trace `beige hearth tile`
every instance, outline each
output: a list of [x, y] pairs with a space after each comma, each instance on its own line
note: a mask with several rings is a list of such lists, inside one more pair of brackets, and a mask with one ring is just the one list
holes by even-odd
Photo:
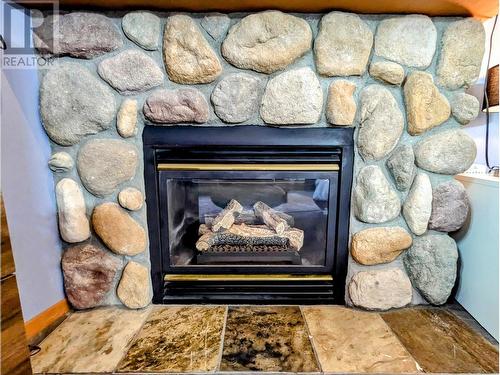
[[417, 364], [385, 323], [378, 313], [360, 311], [337, 306], [302, 307], [315, 349], [324, 372], [347, 373], [414, 373], [418, 372]]
[[219, 361], [223, 327], [225, 318], [226, 306], [162, 306], [156, 307], [118, 367], [119, 372], [175, 373], [180, 372], [194, 373], [201, 372], [214, 372]]
[[34, 373], [88, 373], [111, 372], [115, 369], [118, 363], [123, 356], [133, 337], [141, 328], [150, 312], [150, 308], [139, 310], [132, 310], [116, 307], [109, 307], [73, 313], [41, 343], [41, 351], [30, 359]]

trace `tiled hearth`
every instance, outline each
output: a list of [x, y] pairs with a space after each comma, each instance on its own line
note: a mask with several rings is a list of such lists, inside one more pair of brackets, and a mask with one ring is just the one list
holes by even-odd
[[153, 306], [146, 309], [134, 311], [116, 307], [108, 307], [72, 314], [41, 343], [42, 351], [31, 358], [35, 373], [221, 373], [227, 374], [251, 372], [360, 373], [498, 373], [498, 351], [467, 316], [467, 312], [453, 308], [411, 308], [383, 313], [367, 312], [336, 306]]

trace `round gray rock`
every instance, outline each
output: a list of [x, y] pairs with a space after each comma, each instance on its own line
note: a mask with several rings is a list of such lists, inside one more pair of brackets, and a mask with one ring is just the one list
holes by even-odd
[[441, 51], [437, 69], [437, 82], [449, 90], [453, 90], [464, 86], [469, 88], [479, 77], [482, 60], [485, 49], [485, 33], [484, 28], [481, 22], [472, 18], [468, 18], [449, 24], [443, 35]]
[[139, 11], [126, 13], [122, 20], [122, 28], [126, 36], [135, 43], [146, 50], [157, 50], [159, 47], [159, 40], [161, 28], [159, 17], [149, 12]]
[[401, 209], [401, 203], [397, 193], [392, 188], [379, 167], [374, 165], [370, 165], [362, 168], [358, 174], [353, 194], [353, 201], [352, 203], [355, 216], [359, 220], [368, 223], [381, 223], [389, 221], [396, 218], [399, 214]]
[[426, 232], [432, 209], [432, 188], [430, 180], [427, 174], [420, 172], [416, 176], [406, 199], [404, 203], [402, 212], [408, 226], [413, 233], [420, 236]]
[[98, 73], [102, 78], [123, 95], [129, 95], [148, 90], [159, 85], [163, 82], [164, 76], [162, 71], [153, 59], [143, 52], [138, 50], [127, 50], [104, 60], [98, 66]]
[[112, 193], [121, 183], [131, 180], [135, 175], [138, 163], [138, 153], [135, 147], [131, 144], [121, 140], [105, 139], [95, 139], [86, 143], [80, 148], [77, 159], [77, 167], [80, 178], [83, 184], [88, 191], [97, 196], [102, 197]]
[[462, 184], [456, 180], [452, 180], [439, 185], [433, 190], [432, 209], [432, 213], [429, 222], [429, 229], [445, 232], [451, 232], [459, 230], [466, 222], [470, 209], [470, 204], [466, 190]]
[[427, 137], [418, 142], [414, 148], [417, 166], [428, 171], [436, 173], [452, 175], [458, 174], [467, 170], [474, 162], [476, 155], [476, 145], [473, 139], [464, 132], [460, 130], [447, 130]]
[[55, 190], [58, 215], [59, 231], [61, 236], [64, 241], [71, 243], [81, 242], [88, 239], [91, 235], [89, 221], [86, 215], [86, 206], [83, 194], [78, 183], [69, 178], [64, 178], [57, 183]]
[[430, 304], [441, 305], [445, 303], [450, 295], [456, 279], [458, 254], [457, 247], [454, 240], [448, 236], [443, 234], [429, 234], [415, 238], [411, 247], [405, 253], [403, 257], [403, 261], [409, 277], [413, 285], [423, 296]]
[[435, 52], [437, 35], [436, 29], [432, 21], [429, 17], [422, 15], [408, 15], [382, 20], [378, 26], [375, 41], [375, 54], [390, 60], [409, 66], [420, 68], [426, 68], [430, 65]]
[[186, 122], [199, 123], [203, 123], [207, 121], [209, 112], [208, 104], [205, 98], [198, 90], [191, 88], [182, 88], [175, 90], [160, 89], [154, 92], [148, 97], [144, 104], [143, 111], [146, 118], [155, 123], [167, 123], [165, 124]]
[[404, 127], [404, 121], [403, 116], [393, 95], [384, 87], [380, 85], [369, 85], [362, 90], [360, 97], [360, 127], [357, 142], [359, 152], [364, 160], [380, 160], [393, 150], [402, 134]]
[[122, 38], [118, 30], [113, 23], [111, 19], [99, 13], [81, 12], [73, 12], [63, 15], [51, 15], [46, 17], [42, 25], [34, 30], [33, 36], [35, 48], [43, 55], [69, 55], [73, 57], [84, 58], [90, 59], [101, 55], [119, 48], [123, 45]]
[[50, 169], [54, 172], [59, 173], [68, 172], [72, 170], [74, 166], [74, 162], [72, 156], [65, 152], [55, 152], [51, 157], [48, 163]]
[[278, 11], [266, 11], [247, 16], [230, 28], [229, 32], [221, 47], [222, 54], [226, 60], [236, 67], [243, 69], [250, 69], [268, 74], [283, 69], [303, 55], [311, 48], [312, 36], [312, 31], [306, 20]]
[[452, 96], [451, 102], [451, 110], [452, 114], [457, 121], [463, 125], [467, 124], [472, 121], [477, 117], [479, 113], [480, 105], [478, 100], [475, 96], [464, 93], [457, 93]]
[[284, 72], [269, 80], [265, 90], [260, 111], [261, 117], [266, 123], [273, 124], [311, 124], [316, 123], [320, 118], [323, 104], [323, 94], [321, 86], [316, 75], [309, 67], [305, 67]]
[[408, 144], [403, 144], [395, 149], [393, 153], [389, 157], [386, 162], [386, 166], [393, 176], [397, 189], [401, 191], [408, 190], [410, 187], [416, 174], [415, 157], [412, 146]]
[[82, 65], [74, 63], [63, 63], [50, 69], [43, 78], [40, 89], [40, 108], [43, 125], [49, 137], [55, 142], [64, 146], [68, 146], [78, 143], [85, 135], [95, 134], [110, 127], [115, 114], [116, 105], [112, 90], [104, 83], [94, 76]]
[[361, 75], [365, 73], [373, 42], [373, 34], [368, 26], [358, 15], [350, 13], [332, 12], [322, 17], [318, 35], [315, 40], [314, 47], [315, 58], [317, 70], [319, 74], [329, 76], [338, 76]]
[[230, 24], [230, 18], [225, 14], [215, 12], [208, 14], [202, 19], [200, 23], [204, 30], [215, 40], [217, 40], [226, 35], [228, 29]]
[[216, 86], [211, 95], [211, 100], [214, 106], [214, 110], [217, 116], [222, 120], [229, 123], [238, 123], [246, 121], [253, 115], [257, 113], [259, 109], [260, 101], [263, 91], [263, 86], [260, 79], [245, 73], [236, 73], [224, 77]]

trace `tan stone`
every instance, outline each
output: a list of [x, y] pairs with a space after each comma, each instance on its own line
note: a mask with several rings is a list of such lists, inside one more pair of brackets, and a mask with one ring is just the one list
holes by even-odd
[[125, 138], [131, 137], [137, 135], [137, 100], [131, 99], [125, 99], [122, 104], [117, 114], [117, 130], [120, 135]]
[[283, 69], [303, 55], [311, 48], [312, 32], [308, 22], [298, 17], [278, 11], [266, 11], [247, 16], [230, 28], [228, 34], [221, 47], [222, 54], [226, 60], [236, 67], [243, 69], [250, 69], [268, 74]]
[[407, 275], [402, 270], [395, 268], [382, 270], [364, 271], [356, 273], [352, 278], [349, 284], [348, 289], [350, 298], [353, 304], [358, 307], [370, 310], [386, 310], [392, 308], [398, 308], [408, 305], [412, 299], [412, 285]]
[[396, 85], [400, 85], [403, 81], [405, 77], [405, 73], [403, 67], [395, 62], [385, 61], [380, 61], [376, 62], [372, 62], [370, 65], [369, 72], [372, 77], [385, 82]]
[[63, 240], [70, 243], [74, 243], [84, 241], [90, 237], [90, 230], [89, 221], [86, 215], [86, 206], [82, 192], [78, 184], [73, 180], [69, 178], [64, 178], [57, 183], [56, 188], [56, 198], [58, 211], [59, 231]]
[[119, 203], [122, 207], [132, 211], [136, 211], [143, 207], [144, 199], [143, 195], [141, 191], [132, 187], [122, 189], [118, 195], [118, 199]]
[[331, 124], [340, 125], [350, 125], [353, 123], [355, 116], [357, 107], [353, 95], [356, 88], [355, 84], [346, 80], [336, 80], [331, 83], [329, 87], [326, 112], [327, 119]]
[[183, 84], [189, 84], [208, 83], [213, 81], [222, 73], [222, 66], [216, 54], [210, 46], [200, 31], [196, 24], [189, 16], [183, 15], [175, 15], [168, 18], [165, 28], [163, 46], [163, 50], [165, 66], [170, 79], [175, 82]]
[[432, 76], [428, 73], [420, 71], [414, 71], [408, 77], [404, 87], [404, 94], [407, 112], [408, 128], [408, 132], [412, 135], [418, 135], [439, 125], [448, 119], [451, 113], [450, 105], [446, 97], [439, 92], [438, 88], [434, 85]]
[[372, 265], [391, 262], [399, 256], [403, 251], [411, 246], [412, 242], [412, 237], [407, 231], [400, 227], [375, 227], [362, 230], [353, 235], [351, 246], [351, 256], [359, 263], [365, 265]]
[[136, 309], [145, 307], [151, 302], [151, 293], [149, 279], [150, 277], [148, 268], [134, 261], [130, 261], [126, 266], [124, 270], [117, 289], [117, 294], [122, 303], [129, 308]]
[[114, 252], [118, 254], [131, 256], [139, 254], [145, 250], [147, 241], [145, 229], [116, 203], [106, 202], [95, 207], [92, 216], [92, 224], [96, 233], [106, 245]]

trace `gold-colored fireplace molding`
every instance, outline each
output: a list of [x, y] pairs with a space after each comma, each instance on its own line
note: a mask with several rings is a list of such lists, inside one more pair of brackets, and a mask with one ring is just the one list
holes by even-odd
[[243, 274], [239, 275], [235, 274], [169, 274], [164, 277], [164, 281], [204, 281], [208, 282], [219, 281], [332, 281], [333, 277], [330, 275], [316, 275], [312, 274], [303, 275], [281, 274]]
[[339, 171], [339, 165], [334, 163], [326, 164], [257, 164], [233, 163], [230, 164], [214, 163], [196, 164], [188, 163], [160, 163], [157, 167], [158, 170], [173, 171], [178, 171], [182, 170], [187, 171], [320, 171]]

